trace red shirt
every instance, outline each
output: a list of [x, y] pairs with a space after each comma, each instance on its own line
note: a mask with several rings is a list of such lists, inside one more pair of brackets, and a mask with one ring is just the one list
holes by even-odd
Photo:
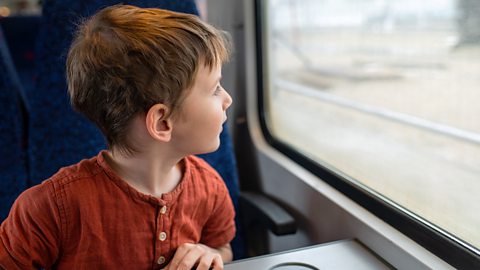
[[218, 174], [204, 161], [191, 155], [183, 160], [184, 173], [183, 178], [174, 190], [157, 198], [139, 192], [118, 177], [107, 164], [101, 151], [97, 156], [61, 170], [43, 183], [27, 190], [19, 196], [11, 210], [10, 214], [0, 227], [0, 265], [6, 269], [148, 269], [161, 269], [169, 262], [178, 246], [186, 242], [201, 243], [214, 248], [227, 244], [233, 239], [235, 232], [234, 209], [225, 184]]

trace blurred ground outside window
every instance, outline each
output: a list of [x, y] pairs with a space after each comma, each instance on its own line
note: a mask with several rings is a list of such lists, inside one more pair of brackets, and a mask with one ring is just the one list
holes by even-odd
[[270, 0], [267, 7], [265, 46], [268, 76], [266, 93], [267, 103], [268, 126], [273, 135], [323, 165], [349, 176], [355, 184], [374, 193], [402, 209], [463, 241], [477, 252], [480, 247], [480, 135], [480, 105], [480, 15], [480, 2], [472, 0], [369, 0], [364, 1], [346, 0], [306, 0], [302, 1]]

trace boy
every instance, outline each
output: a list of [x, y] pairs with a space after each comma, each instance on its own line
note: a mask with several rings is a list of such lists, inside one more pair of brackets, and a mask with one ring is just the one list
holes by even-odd
[[118, 5], [103, 9], [81, 25], [67, 57], [67, 76], [69, 93], [73, 107], [96, 124], [105, 136], [109, 147], [92, 158], [62, 169], [45, 182], [26, 191], [20, 195], [0, 229], [0, 266], [6, 269], [192, 269], [223, 269], [223, 263], [232, 260], [232, 253], [229, 243], [235, 235], [234, 210], [225, 185], [217, 173], [202, 160], [190, 155], [215, 151], [219, 145], [219, 135], [226, 118], [225, 110], [231, 105], [232, 99], [220, 85], [221, 65], [229, 58], [229, 49], [220, 32], [194, 16], [157, 9], [144, 9], [131, 6]]

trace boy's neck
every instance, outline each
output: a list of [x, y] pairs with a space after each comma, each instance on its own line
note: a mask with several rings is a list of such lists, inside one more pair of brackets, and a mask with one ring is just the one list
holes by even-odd
[[176, 187], [183, 177], [183, 169], [179, 158], [173, 158], [161, 157], [158, 152], [154, 155], [150, 155], [149, 153], [136, 153], [130, 156], [127, 156], [117, 151], [107, 151], [107, 154], [105, 158], [113, 170], [118, 174], [121, 179], [125, 181], [139, 192], [160, 198], [162, 194], [170, 192]]

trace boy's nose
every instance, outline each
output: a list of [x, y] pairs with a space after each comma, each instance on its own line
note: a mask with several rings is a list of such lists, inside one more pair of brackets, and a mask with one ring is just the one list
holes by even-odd
[[225, 92], [226, 96], [225, 97], [224, 106], [224, 110], [228, 109], [232, 103], [233, 102], [232, 98], [226, 90]]

